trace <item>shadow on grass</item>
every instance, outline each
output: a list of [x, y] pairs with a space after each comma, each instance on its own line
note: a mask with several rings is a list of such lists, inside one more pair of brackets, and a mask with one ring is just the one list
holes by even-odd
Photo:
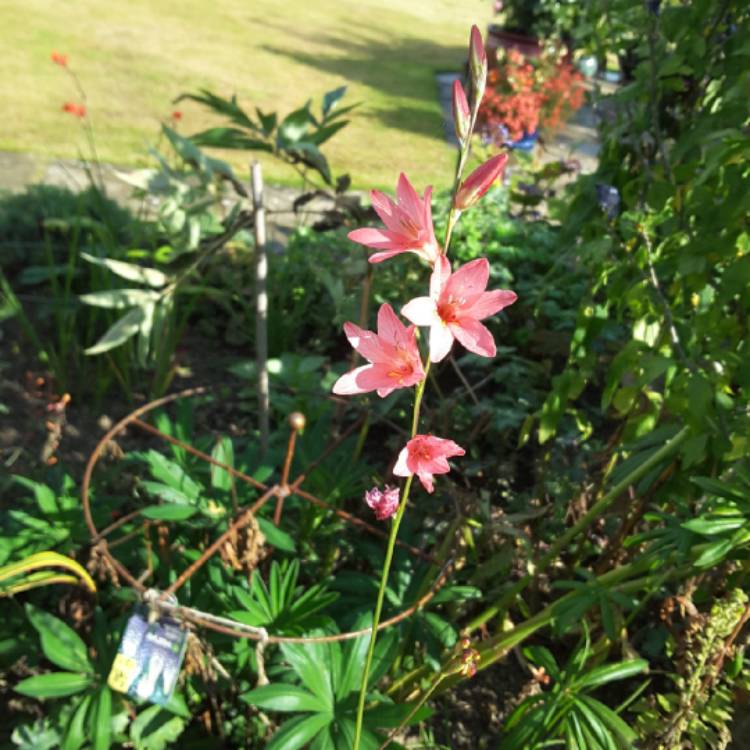
[[[296, 47], [284, 48], [264, 44], [264, 49], [277, 55], [284, 56], [317, 70], [322, 70], [350, 81], [356, 81], [383, 94], [382, 100], [374, 102], [363, 102], [368, 115], [387, 126], [442, 140], [446, 138], [438, 97], [438, 87], [435, 76], [440, 71], [461, 69], [466, 60], [466, 48], [443, 46], [431, 40], [415, 36], [396, 38], [379, 34], [375, 31], [361, 32], [354, 30], [345, 36], [334, 34], [310, 34], [285, 26], [286, 35], [299, 39], [305, 46], [316, 45], [334, 48], [337, 52], [331, 52], [327, 49], [318, 53]], [[276, 26], [272, 22], [264, 21], [265, 25]]]

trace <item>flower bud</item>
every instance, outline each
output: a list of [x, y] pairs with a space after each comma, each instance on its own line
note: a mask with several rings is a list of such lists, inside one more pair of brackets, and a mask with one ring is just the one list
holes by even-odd
[[484, 93], [487, 75], [488, 66], [486, 53], [481, 34], [477, 26], [473, 25], [471, 30], [470, 41], [469, 65], [470, 69], [472, 86], [472, 109], [477, 109]]
[[292, 429], [296, 431], [304, 430], [306, 423], [306, 419], [304, 414], [300, 412], [292, 412], [288, 418], [289, 424]]
[[470, 135], [471, 121], [471, 115], [467, 99], [462, 85], [459, 80], [455, 80], [453, 86], [453, 95], [452, 99], [453, 107], [453, 113], [456, 136], [461, 144], [465, 144]]
[[507, 153], [501, 153], [492, 158], [474, 170], [471, 174], [460, 186], [454, 200], [454, 207], [460, 210], [464, 210], [474, 205], [489, 189], [492, 185], [502, 174], [508, 158]]

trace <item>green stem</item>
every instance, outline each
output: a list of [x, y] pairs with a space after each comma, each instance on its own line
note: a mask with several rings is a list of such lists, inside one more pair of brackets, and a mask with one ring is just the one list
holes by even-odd
[[[401, 501], [391, 527], [376, 603], [370, 635], [370, 640], [359, 693], [353, 750], [359, 750], [362, 734], [364, 710], [370, 669], [373, 657], [387, 582], [398, 532], [407, 504], [413, 479], [411, 474], [405, 482]], [[470, 135], [462, 145], [454, 179], [450, 210], [445, 235], [443, 254], [447, 256], [453, 229], [462, 212], [455, 208], [455, 199], [469, 151]], [[424, 377], [416, 387], [410, 438], [414, 438], [417, 433], [423, 395], [430, 369], [430, 361], [428, 356], [424, 372]], [[472, 123], [471, 133], [476, 117], [475, 113]]]
[[689, 433], [689, 427], [683, 427], [676, 435], [650, 457], [626, 476], [592, 506], [590, 510], [552, 544], [546, 554], [533, 566], [533, 570], [520, 579], [502, 596], [500, 600], [472, 620], [467, 626], [467, 630], [473, 630], [484, 624], [506, 608], [515, 598], [522, 591], [557, 558], [561, 551], [579, 534], [590, 526], [628, 487], [636, 482], [668, 456], [686, 439]]
[[[361, 682], [358, 703], [353, 750], [359, 750], [362, 732], [365, 701], [367, 693], [368, 680], [377, 637], [377, 629], [380, 621], [385, 592], [398, 532], [408, 501], [413, 479], [412, 474], [406, 480], [398, 510], [391, 526], [379, 587], [370, 635], [370, 640]], [[425, 369], [425, 376], [416, 387], [415, 398], [410, 438], [414, 438], [417, 431], [423, 395], [430, 367], [429, 357]]]

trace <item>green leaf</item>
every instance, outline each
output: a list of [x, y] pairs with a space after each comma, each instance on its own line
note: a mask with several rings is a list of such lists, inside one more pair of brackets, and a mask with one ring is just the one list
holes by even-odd
[[603, 722], [608, 726], [610, 730], [616, 734], [620, 743], [623, 748], [631, 748], [638, 737], [636, 733], [623, 721], [621, 717], [606, 705], [595, 699], [590, 696], [581, 696], [581, 700], [594, 712], [600, 717]]
[[333, 713], [319, 713], [308, 716], [297, 717], [287, 722], [276, 732], [265, 750], [297, 750], [312, 740], [314, 736], [333, 721]]
[[87, 740], [86, 731], [86, 717], [91, 701], [91, 695], [85, 695], [73, 713], [68, 724], [63, 740], [60, 746], [60, 750], [79, 750]]
[[[232, 440], [228, 437], [223, 437], [218, 440], [212, 451], [211, 455], [214, 460], [234, 468], [234, 452]], [[210, 469], [211, 475], [211, 484], [214, 488], [228, 492], [230, 491], [233, 485], [233, 477], [229, 472], [222, 468], [212, 464]]]
[[631, 659], [616, 664], [604, 665], [594, 668], [581, 679], [579, 684], [588, 689], [592, 689], [613, 681], [626, 679], [648, 670], [648, 662], [643, 659]]
[[166, 504], [162, 505], [152, 505], [142, 509], [141, 514], [147, 518], [155, 520], [180, 521], [188, 519], [197, 513], [199, 509], [193, 506], [181, 504]]
[[682, 523], [682, 527], [695, 533], [707, 536], [711, 536], [732, 531], [745, 525], [746, 519], [742, 516], [723, 516], [699, 517]]
[[220, 97], [205, 89], [201, 89], [199, 94], [182, 94], [175, 101], [175, 103], [185, 100], [191, 100], [203, 104], [219, 114], [227, 115], [233, 122], [257, 131], [257, 126], [238, 104], [235, 94], [229, 99]]
[[111, 738], [111, 721], [112, 695], [110, 689], [106, 685], [101, 688], [96, 697], [91, 713], [91, 720], [90, 724], [91, 736], [93, 750], [108, 750]]
[[256, 114], [261, 125], [262, 131], [265, 136], [270, 136], [275, 129], [277, 124], [277, 116], [275, 112], [269, 114], [263, 113], [260, 109], [256, 107]]
[[130, 737], [133, 741], [136, 750], [164, 750], [169, 745], [177, 740], [184, 730], [186, 724], [185, 720], [166, 711], [160, 705], [153, 705], [140, 713], [130, 725]]
[[16, 685], [14, 691], [28, 696], [42, 699], [47, 698], [62, 697], [75, 694], [84, 690], [91, 684], [92, 680], [91, 676], [68, 672], [53, 672], [26, 678]]
[[42, 650], [45, 656], [57, 666], [65, 670], [80, 672], [92, 672], [93, 668], [88, 658], [86, 645], [73, 629], [60, 619], [27, 603], [25, 609], [27, 617], [40, 636]]
[[190, 140], [195, 144], [200, 146], [236, 150], [261, 150], [272, 153], [273, 149], [270, 144], [262, 140], [250, 137], [242, 131], [234, 128], [222, 127], [215, 127], [191, 135]]
[[279, 125], [277, 139], [279, 147], [286, 148], [295, 145], [305, 136], [311, 123], [311, 119], [308, 105], [294, 111], [285, 117]]
[[241, 698], [248, 703], [262, 708], [282, 712], [313, 712], [318, 713], [328, 711], [329, 707], [324, 701], [300, 687], [286, 684], [276, 683], [260, 687], [243, 694]]
[[160, 271], [155, 269], [140, 266], [122, 261], [106, 258], [99, 258], [86, 253], [81, 253], [81, 257], [89, 262], [106, 268], [122, 278], [132, 282], [141, 283], [158, 289], [166, 285], [169, 281], [169, 277]]
[[19, 475], [13, 475], [13, 480], [17, 483], [30, 490], [33, 491], [37, 504], [43, 514], [53, 514], [59, 512], [59, 509], [54, 491], [46, 485]]
[[347, 91], [347, 87], [345, 85], [326, 92], [323, 97], [322, 110], [324, 118], [328, 116], [337, 105], [339, 101], [343, 98]]
[[141, 308], [137, 307], [132, 309], [117, 321], [95, 344], [84, 351], [85, 354], [90, 355], [100, 354], [121, 345], [138, 332], [144, 319], [144, 313]]
[[695, 566], [701, 568], [709, 568], [714, 566], [720, 561], [732, 550], [735, 542], [731, 539], [727, 539], [711, 543], [700, 553], [694, 563]]
[[[401, 704], [381, 704], [367, 710], [364, 719], [365, 723], [372, 728], [394, 728], [399, 727], [414, 708], [415, 703], [405, 703]], [[423, 704], [406, 723], [407, 727], [425, 720], [435, 713], [429, 706]]]
[[276, 527], [273, 523], [262, 517], [257, 518], [259, 527], [267, 542], [278, 549], [288, 552], [295, 552], [296, 548], [294, 540], [290, 535]]
[[110, 309], [125, 309], [133, 307], [150, 305], [158, 301], [161, 297], [160, 292], [130, 288], [122, 288], [89, 293], [80, 295], [79, 299], [84, 303], [92, 306]]
[[334, 699], [330, 674], [330, 666], [326, 657], [329, 648], [340, 648], [338, 644], [317, 643], [303, 645], [291, 644], [282, 644], [281, 649], [284, 656], [307, 689], [315, 696], [325, 703], [329, 709], [333, 711]]

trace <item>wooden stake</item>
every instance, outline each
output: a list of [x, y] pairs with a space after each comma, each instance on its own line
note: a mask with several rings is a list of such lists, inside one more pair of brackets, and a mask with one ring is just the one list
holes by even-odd
[[267, 272], [266, 237], [265, 210], [263, 203], [263, 182], [260, 162], [254, 161], [251, 167], [253, 204], [255, 221], [256, 278], [255, 282], [256, 300], [256, 350], [258, 409], [261, 455], [265, 456], [268, 450], [269, 432], [269, 391], [267, 361], [268, 354], [267, 341], [267, 290], [266, 286]]

